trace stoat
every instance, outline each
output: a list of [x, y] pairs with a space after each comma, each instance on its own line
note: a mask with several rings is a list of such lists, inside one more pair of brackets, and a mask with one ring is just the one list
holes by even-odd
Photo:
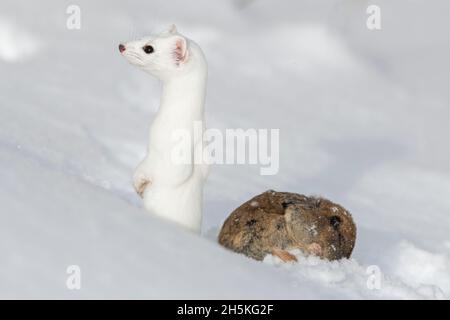
[[[194, 164], [194, 155], [201, 146], [203, 137], [197, 137], [193, 134], [194, 124], [200, 121], [204, 127], [204, 109], [207, 75], [207, 64], [201, 48], [194, 42], [179, 33], [175, 26], [171, 26], [167, 31], [135, 41], [119, 44], [119, 51], [128, 62], [160, 80], [162, 84], [161, 104], [157, 113], [151, 124], [147, 154], [135, 171], [133, 178], [134, 189], [143, 199], [145, 208], [155, 214], [179, 224], [195, 232], [200, 232], [202, 217], [202, 201], [203, 187], [208, 171], [207, 164]], [[179, 131], [190, 133], [191, 137], [190, 141], [182, 147], [182, 152], [188, 155], [191, 161], [179, 161], [174, 159], [174, 149], [180, 149], [179, 142], [174, 138]]]

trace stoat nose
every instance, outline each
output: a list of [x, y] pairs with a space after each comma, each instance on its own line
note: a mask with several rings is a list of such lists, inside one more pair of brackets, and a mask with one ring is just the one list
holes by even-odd
[[122, 54], [126, 49], [125, 45], [121, 44], [119, 44], [119, 50]]

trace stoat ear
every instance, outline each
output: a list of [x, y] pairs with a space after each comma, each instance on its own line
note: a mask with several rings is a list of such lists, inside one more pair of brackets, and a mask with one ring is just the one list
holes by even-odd
[[175, 41], [175, 49], [174, 53], [177, 66], [181, 65], [187, 61], [189, 53], [188, 54], [187, 42], [185, 38], [181, 37], [177, 37]]
[[173, 24], [169, 27], [168, 32], [171, 34], [177, 34], [177, 32], [178, 32], [175, 24]]

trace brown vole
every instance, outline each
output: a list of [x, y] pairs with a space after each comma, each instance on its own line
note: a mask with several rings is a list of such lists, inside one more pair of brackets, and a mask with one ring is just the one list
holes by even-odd
[[309, 197], [299, 194], [284, 192], [277, 192], [269, 190], [253, 198], [234, 210], [224, 223], [218, 238], [220, 244], [236, 252], [244, 254], [254, 259], [261, 260], [268, 254], [274, 254], [284, 261], [293, 261], [297, 259], [287, 250], [299, 249], [308, 254], [312, 254], [326, 259], [333, 260], [344, 258], [349, 258], [354, 247], [356, 236], [356, 227], [349, 212], [341, 206], [323, 198]]

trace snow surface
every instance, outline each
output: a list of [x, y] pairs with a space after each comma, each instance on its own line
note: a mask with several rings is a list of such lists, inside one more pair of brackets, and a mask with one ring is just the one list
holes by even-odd
[[[82, 13], [82, 30], [66, 30], [67, 1], [42, 1], [33, 8], [28, 1], [1, 0], [0, 11], [0, 298], [318, 298], [349, 299], [378, 298], [432, 299], [450, 297], [450, 161], [448, 120], [450, 116], [448, 14], [450, 6], [446, 0], [424, 1], [376, 1], [382, 7], [382, 31], [368, 31], [365, 25], [367, 1], [314, 1], [278, 2], [266, 0], [214, 1], [118, 1], [77, 1]], [[179, 30], [197, 41], [203, 48], [210, 66], [207, 105], [208, 126], [218, 128], [280, 128], [280, 172], [274, 176], [259, 176], [259, 166], [213, 166], [205, 194], [204, 236], [196, 236], [147, 214], [131, 186], [132, 172], [145, 153], [148, 126], [158, 107], [159, 84], [128, 64], [118, 55], [117, 44], [176, 22]], [[214, 241], [223, 220], [236, 206], [267, 189], [321, 195], [340, 203], [351, 211], [359, 229], [353, 259], [333, 263], [298, 254], [299, 264], [282, 264], [270, 255], [261, 263], [225, 250]], [[67, 266], [80, 265], [82, 274], [82, 290], [67, 290]], [[376, 265], [383, 274], [380, 289], [368, 289], [368, 266]]]

